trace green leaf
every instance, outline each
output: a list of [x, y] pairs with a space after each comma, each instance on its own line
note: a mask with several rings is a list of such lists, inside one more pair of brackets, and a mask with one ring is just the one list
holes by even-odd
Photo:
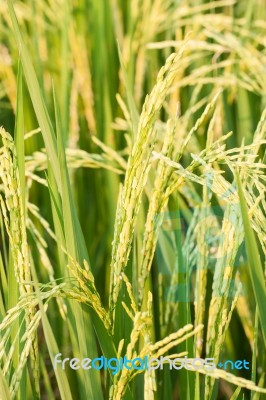
[[136, 138], [137, 134], [139, 120], [139, 116], [132, 92], [126, 69], [123, 63], [121, 51], [119, 45], [118, 46], [118, 52], [119, 58], [122, 74], [126, 89], [127, 100], [130, 114], [132, 122], [132, 125], [133, 137]]
[[[31, 267], [32, 275], [35, 291], [37, 297], [42, 318], [42, 323], [45, 339], [49, 353], [51, 361], [54, 367], [53, 361], [56, 354], [60, 353], [57, 343], [54, 336], [53, 331], [50, 324], [44, 308], [39, 287], [38, 280], [34, 264], [35, 263], [31, 262]], [[65, 371], [61, 368], [54, 368], [55, 373], [60, 393], [62, 400], [73, 400], [71, 393], [70, 387], [68, 381]]]
[[245, 235], [245, 240], [248, 258], [248, 262], [249, 272], [254, 294], [258, 308], [259, 319], [261, 324], [262, 332], [265, 345], [266, 347], [266, 315], [265, 311], [266, 297], [265, 278], [264, 277], [262, 265], [258, 248], [255, 235], [250, 223], [250, 219], [243, 191], [241, 182], [238, 174], [236, 176], [237, 180], [238, 190], [243, 221], [244, 225]]
[[[66, 248], [70, 255], [82, 265], [84, 259], [89, 260], [83, 234], [82, 233], [72, 195], [66, 160], [60, 115], [56, 98], [54, 92], [54, 104], [56, 120], [56, 125], [58, 149], [58, 155], [60, 170], [60, 177], [62, 185], [62, 205], [64, 228]], [[97, 356], [96, 349], [96, 343], [93, 329], [89, 315], [85, 313], [84, 306], [75, 302], [70, 302], [72, 316], [75, 316], [75, 321], [79, 347], [78, 353], [82, 359], [89, 354], [92, 358]], [[98, 399], [102, 399], [102, 393], [99, 373], [94, 370], [91, 374], [91, 379], [87, 379], [84, 370], [80, 370], [80, 375], [82, 379], [78, 381], [81, 383], [82, 397]]]
[[33, 106], [41, 129], [47, 151], [48, 157], [52, 165], [59, 190], [61, 186], [59, 176], [59, 164], [57, 156], [56, 143], [55, 135], [47, 110], [32, 62], [30, 53], [24, 43], [20, 30], [13, 6], [13, 0], [7, 0], [10, 15], [16, 39], [20, 52], [23, 69]]
[[233, 394], [230, 399], [231, 400], [236, 400], [238, 399], [242, 388], [240, 387], [238, 387]]

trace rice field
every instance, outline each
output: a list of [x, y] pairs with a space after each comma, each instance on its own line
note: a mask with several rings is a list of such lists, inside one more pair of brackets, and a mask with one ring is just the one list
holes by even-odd
[[265, 372], [266, 362], [266, 176], [265, 172], [266, 114], [266, 0], [0, 0], [0, 400], [106, 400], [266, 400]]

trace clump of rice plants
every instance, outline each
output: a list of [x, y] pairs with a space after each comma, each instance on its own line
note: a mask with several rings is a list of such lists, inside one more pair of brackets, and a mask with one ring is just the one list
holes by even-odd
[[266, 236], [265, 200], [266, 86], [266, 8], [263, 2], [224, 0], [211, 2], [197, 1], [151, 0], [123, 2], [117, 0], [91, 1], [50, 0], [22, 1], [7, 0], [0, 7], [0, 278], [0, 400], [19, 399], [157, 400], [162, 399], [202, 400], [229, 399], [266, 399], [265, 374], [266, 319], [264, 310], [266, 299], [265, 276]]

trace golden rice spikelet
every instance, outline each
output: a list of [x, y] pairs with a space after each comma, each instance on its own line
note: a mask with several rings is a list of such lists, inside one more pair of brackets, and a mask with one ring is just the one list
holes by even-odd
[[[16, 153], [13, 138], [1, 126], [0, 135], [2, 140], [3, 146], [0, 158], [0, 174], [3, 184], [5, 199], [1, 197], [1, 206], [8, 235], [11, 249], [15, 274], [18, 284], [20, 295], [30, 294], [32, 290], [31, 282], [30, 261], [26, 231], [26, 226], [21, 193], [20, 188], [19, 173], [17, 165]], [[38, 354], [38, 347], [36, 331], [31, 339], [31, 344], [29, 348], [32, 364], [32, 368], [35, 384], [35, 389], [38, 394], [39, 389], [38, 387], [39, 377]], [[35, 311], [33, 307], [30, 306], [25, 309], [26, 326], [30, 325], [31, 321], [34, 317]]]
[[158, 74], [157, 81], [150, 95], [146, 96], [139, 122], [137, 136], [128, 163], [125, 179], [117, 212], [115, 228], [115, 233], [112, 250], [111, 271], [110, 310], [113, 314], [121, 285], [121, 273], [124, 269], [128, 261], [133, 237], [135, 221], [138, 213], [141, 201], [141, 197], [147, 180], [150, 167], [150, 161], [155, 135], [155, 131], [154, 126], [156, 119], [178, 70], [178, 63], [182, 56], [183, 48], [177, 54], [175, 53], [169, 56], [164, 67], [162, 67]]

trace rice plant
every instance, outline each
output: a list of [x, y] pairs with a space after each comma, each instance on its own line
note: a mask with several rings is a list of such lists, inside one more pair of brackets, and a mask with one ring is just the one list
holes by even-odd
[[7, 0], [0, 3], [0, 365], [0, 400], [19, 399], [157, 400], [162, 399], [200, 400], [231, 399], [266, 399], [265, 375], [266, 321], [265, 313], [266, 199], [265, 151], [266, 135], [266, 8], [264, 0], [156, 0], [130, 1], [108, 0]]

